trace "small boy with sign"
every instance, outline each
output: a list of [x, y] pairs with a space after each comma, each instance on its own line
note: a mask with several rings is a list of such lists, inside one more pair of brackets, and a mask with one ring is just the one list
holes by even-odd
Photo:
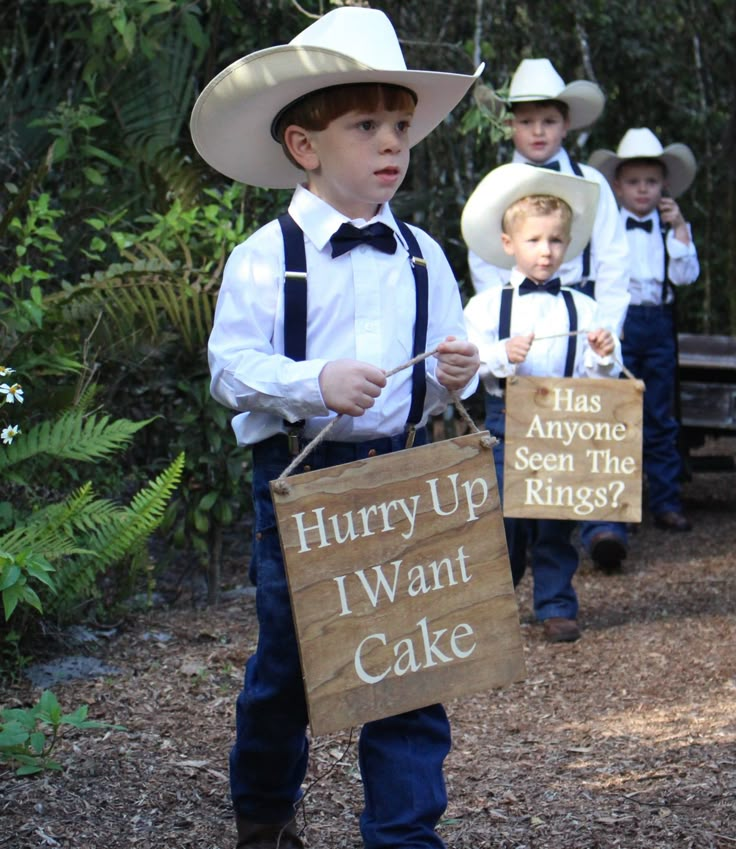
[[[677, 443], [679, 428], [675, 413], [677, 355], [675, 316], [675, 287], [692, 284], [699, 276], [699, 265], [690, 227], [674, 198], [686, 192], [695, 178], [696, 162], [690, 147], [679, 143], [664, 147], [648, 127], [627, 130], [616, 152], [602, 149], [592, 153], [590, 164], [599, 169], [610, 183], [620, 203], [620, 215], [629, 242], [631, 277], [629, 286], [631, 301], [626, 315], [622, 345], [624, 363], [630, 371], [645, 382], [643, 436], [643, 455], [648, 505], [657, 527], [677, 532], [689, 531], [692, 525], [683, 513], [680, 492], [682, 462]], [[613, 556], [626, 547], [626, 525], [615, 524], [608, 546]]]
[[[212, 395], [237, 413], [232, 423], [239, 444], [252, 446], [255, 537], [251, 569], [260, 629], [257, 650], [247, 663], [244, 687], [237, 701], [236, 740], [230, 756], [231, 791], [238, 832], [237, 849], [289, 849], [304, 846], [294, 819], [308, 760], [307, 711], [298, 648], [269, 482], [278, 477], [301, 449], [332, 421], [330, 436], [299, 466], [299, 471], [351, 462], [425, 442], [427, 417], [444, 410], [453, 391], [466, 398], [477, 387], [478, 354], [467, 340], [457, 284], [441, 248], [427, 234], [394, 218], [389, 204], [407, 172], [410, 149], [444, 119], [480, 74], [469, 75], [407, 70], [395, 30], [382, 11], [344, 6], [323, 16], [288, 44], [261, 50], [234, 63], [208, 84], [195, 105], [190, 129], [202, 158], [223, 174], [254, 186], [295, 189], [287, 214], [265, 225], [232, 253], [226, 266], [209, 344]], [[364, 724], [360, 734], [359, 761], [366, 800], [360, 826], [365, 847], [443, 847], [435, 827], [447, 805], [442, 765], [450, 747], [450, 725], [440, 704]], [[386, 372], [433, 349], [438, 355], [387, 377]]]
[[[503, 492], [505, 413], [503, 397], [504, 381], [516, 375], [571, 377], [616, 377], [620, 371], [620, 343], [615, 334], [601, 326], [598, 304], [588, 296], [572, 288], [561, 286], [557, 273], [564, 260], [577, 254], [589, 239], [599, 191], [598, 183], [517, 162], [494, 169], [481, 181], [464, 208], [461, 222], [463, 236], [469, 248], [484, 260], [498, 266], [513, 267], [508, 285], [490, 288], [472, 297], [464, 310], [470, 339], [478, 346], [486, 395], [486, 428], [499, 440], [494, 449], [499, 490]], [[576, 523], [572, 520], [504, 518], [514, 584], [518, 584], [525, 570], [527, 550], [530, 546], [535, 617], [543, 623], [545, 638], [551, 642], [573, 642], [581, 636], [577, 623], [578, 602], [572, 581], [578, 566], [578, 553], [570, 538]]]

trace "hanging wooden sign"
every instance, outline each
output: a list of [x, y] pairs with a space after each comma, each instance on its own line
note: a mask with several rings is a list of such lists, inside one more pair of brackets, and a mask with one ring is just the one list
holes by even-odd
[[289, 477], [271, 484], [299, 646], [311, 727], [314, 735], [329, 732], [510, 683], [524, 676], [523, 650], [516, 601], [512, 583], [489, 434], [476, 434]]
[[504, 515], [511, 517], [629, 522], [641, 522], [642, 470], [642, 432], [644, 384], [639, 380], [518, 377], [506, 382], [506, 424], [504, 466]]

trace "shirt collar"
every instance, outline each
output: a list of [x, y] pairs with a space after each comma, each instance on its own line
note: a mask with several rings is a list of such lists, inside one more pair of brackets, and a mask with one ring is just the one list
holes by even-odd
[[542, 167], [556, 161], [562, 165], [560, 166], [566, 165], [569, 160], [569, 156], [564, 147], [561, 147], [553, 156], [543, 163], [538, 163], [532, 162], [515, 150], [512, 157], [512, 162], [533, 165], [538, 167]]
[[510, 276], [509, 282], [512, 287], [517, 290], [520, 285], [526, 277], [516, 266], [512, 270]]
[[359, 227], [375, 222], [382, 222], [391, 227], [400, 243], [407, 247], [388, 203], [382, 204], [376, 216], [368, 220], [362, 219], [349, 219], [325, 201], [312, 193], [302, 184], [296, 188], [289, 207], [289, 212], [308, 238], [319, 251], [323, 250], [336, 230], [347, 221]]

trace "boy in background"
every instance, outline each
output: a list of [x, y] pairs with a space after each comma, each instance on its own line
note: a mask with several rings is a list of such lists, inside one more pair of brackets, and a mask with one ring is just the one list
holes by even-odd
[[[558, 272], [566, 258], [577, 255], [590, 236], [592, 217], [599, 195], [598, 183], [521, 164], [506, 164], [494, 170], [483, 179], [466, 203], [462, 217], [462, 233], [469, 248], [489, 263], [512, 268], [507, 286], [494, 286], [472, 297], [464, 309], [470, 339], [478, 346], [486, 395], [486, 428], [499, 440], [493, 448], [500, 493], [503, 492], [505, 413], [503, 397], [503, 379], [516, 375], [567, 377], [616, 377], [620, 369], [620, 345], [616, 336], [601, 323], [599, 305], [577, 289], [562, 286]], [[578, 553], [571, 541], [575, 521], [504, 518], [514, 585], [518, 584], [524, 574], [528, 547], [531, 555], [534, 614], [542, 622], [545, 638], [552, 643], [576, 641], [581, 635], [577, 622], [578, 600], [572, 581], [578, 566]], [[586, 333], [568, 335], [573, 327], [597, 328]], [[547, 337], [535, 342], [535, 335]]]
[[[646, 477], [648, 506], [657, 527], [676, 532], [690, 531], [692, 525], [683, 513], [680, 488], [682, 461], [678, 446], [679, 425], [674, 415], [677, 361], [674, 287], [693, 284], [699, 275], [699, 265], [690, 227], [675, 200], [690, 187], [696, 172], [696, 162], [691, 150], [685, 144], [672, 144], [665, 148], [648, 127], [627, 130], [616, 152], [600, 149], [591, 154], [590, 164], [599, 169], [610, 183], [620, 203], [620, 217], [627, 235], [630, 257], [630, 303], [625, 321], [622, 348], [625, 366], [637, 377], [644, 381], [643, 464]], [[626, 545], [625, 525], [617, 525], [622, 547]]]
[[[259, 187], [296, 187], [287, 215], [267, 224], [234, 250], [226, 266], [209, 343], [212, 395], [237, 413], [232, 424], [239, 444], [252, 446], [255, 531], [251, 576], [255, 584], [259, 629], [258, 647], [247, 663], [243, 689], [237, 701], [236, 740], [230, 755], [231, 792], [238, 831], [237, 849], [293, 849], [304, 846], [294, 818], [308, 761], [307, 710], [288, 589], [269, 486], [303, 446], [339, 415], [328, 441], [322, 441], [305, 461], [311, 469], [336, 465], [426, 442], [426, 420], [446, 407], [452, 392], [471, 395], [477, 385], [478, 351], [466, 339], [458, 286], [441, 248], [425, 232], [394, 219], [389, 204], [407, 172], [410, 149], [444, 119], [478, 76], [431, 72], [407, 70], [393, 26], [381, 11], [347, 6], [327, 13], [288, 44], [261, 50], [230, 65], [207, 86], [195, 105], [191, 122], [193, 140], [204, 159], [227, 176]], [[437, 704], [363, 725], [358, 755], [366, 802], [360, 826], [366, 849], [445, 846], [434, 829], [447, 805], [442, 765], [450, 747], [450, 727], [443, 707]], [[387, 378], [385, 373], [420, 353], [438, 348], [438, 355]]]

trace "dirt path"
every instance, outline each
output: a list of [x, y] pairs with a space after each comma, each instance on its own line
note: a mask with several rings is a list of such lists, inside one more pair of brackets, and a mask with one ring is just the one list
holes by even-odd
[[[696, 528], [686, 536], [661, 532], [645, 522], [634, 537], [623, 575], [603, 576], [584, 560], [577, 578], [584, 638], [577, 644], [548, 646], [530, 619], [529, 579], [518, 589], [527, 661], [527, 680], [502, 691], [486, 693], [448, 705], [454, 729], [454, 749], [446, 764], [450, 803], [441, 831], [451, 849], [732, 849], [736, 841], [736, 473], [701, 474], [685, 486], [686, 503]], [[226, 756], [231, 737], [232, 705], [240, 684], [242, 663], [255, 643], [253, 595], [240, 593], [214, 610], [196, 611], [185, 605], [132, 619], [117, 636], [94, 643], [87, 651], [121, 670], [121, 674], [54, 687], [66, 710], [88, 701], [92, 717], [126, 725], [127, 732], [70, 734], [58, 752], [66, 771], [21, 780], [0, 769], [0, 849], [59, 847], [67, 849], [194, 849], [231, 849], [234, 844], [228, 797]], [[357, 820], [362, 805], [355, 746], [344, 733], [315, 740], [305, 808], [305, 833], [311, 849], [360, 848]], [[0, 693], [2, 705], [28, 705], [39, 693], [25, 684]]]

